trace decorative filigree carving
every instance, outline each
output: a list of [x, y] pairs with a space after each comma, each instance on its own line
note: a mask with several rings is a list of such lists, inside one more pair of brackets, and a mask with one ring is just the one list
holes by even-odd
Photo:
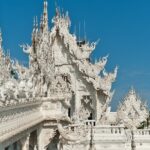
[[83, 125], [75, 126], [71, 126], [65, 129], [66, 128], [63, 128], [61, 124], [59, 124], [57, 125], [58, 129], [58, 130], [61, 136], [60, 139], [61, 137], [61, 143], [66, 144], [64, 143], [68, 143], [68, 144], [80, 142], [86, 140], [87, 132], [87, 131], [84, 127]]
[[139, 96], [136, 93], [134, 89], [131, 89], [127, 95], [124, 99], [123, 103], [121, 104], [120, 105], [117, 112], [118, 122], [119, 124], [123, 123], [125, 126], [126, 127], [131, 129], [135, 129], [139, 127], [140, 123], [146, 120], [147, 119], [149, 114], [147, 110], [145, 105], [144, 104], [141, 100]]
[[80, 120], [84, 121], [82, 120], [88, 120], [88, 118], [93, 117], [90, 115], [94, 114], [94, 108], [92, 98], [91, 100], [90, 96], [85, 96], [87, 95], [83, 96], [83, 98], [81, 100], [81, 106], [79, 112], [79, 116]]

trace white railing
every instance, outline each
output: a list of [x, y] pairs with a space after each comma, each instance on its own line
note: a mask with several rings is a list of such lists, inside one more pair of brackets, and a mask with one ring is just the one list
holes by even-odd
[[84, 124], [87, 126], [96, 126], [96, 121], [94, 120], [86, 120], [85, 122], [84, 120]]
[[111, 135], [109, 134], [116, 135], [123, 135], [125, 132], [124, 127], [114, 126], [95, 126], [94, 130], [95, 128], [95, 133], [100, 134], [106, 134]]
[[40, 112], [40, 102], [35, 102], [31, 103], [31, 101], [29, 104], [21, 105], [17, 105], [13, 107], [6, 107], [1, 109], [0, 112], [0, 142], [4, 142], [2, 141], [6, 140], [12, 136], [13, 136], [21, 132], [30, 128], [38, 123], [44, 120], [40, 120], [43, 118], [41, 113]]
[[69, 125], [64, 128], [70, 131], [74, 132], [82, 130], [86, 130], [88, 134], [89, 133], [92, 131], [90, 129], [92, 128], [94, 132], [94, 134], [105, 135], [103, 134], [110, 135], [123, 135], [125, 134], [125, 130], [124, 127], [120, 126], [116, 126], [104, 125], [96, 125], [96, 121], [94, 120], [88, 120], [84, 121], [84, 123], [76, 124]]
[[133, 132], [135, 133], [133, 134], [138, 135], [144, 135], [142, 136], [149, 135], [150, 137], [150, 129], [139, 129]]

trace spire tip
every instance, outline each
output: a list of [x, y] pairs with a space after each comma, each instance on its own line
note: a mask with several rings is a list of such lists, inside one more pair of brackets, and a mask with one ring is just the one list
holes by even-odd
[[2, 40], [3, 42], [2, 35], [2, 31], [0, 27], [0, 49], [2, 49]]

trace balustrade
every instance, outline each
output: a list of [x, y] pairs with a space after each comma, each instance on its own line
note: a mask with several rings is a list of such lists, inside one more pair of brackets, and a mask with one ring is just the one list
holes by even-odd
[[139, 129], [133, 132], [135, 133], [133, 134], [138, 135], [143, 135], [144, 136], [149, 135], [150, 137], [150, 129]]
[[40, 108], [38, 103], [34, 103], [29, 106], [30, 105], [25, 105], [21, 107], [19, 105], [13, 108], [13, 109], [9, 107], [10, 108], [2, 108], [4, 109], [3, 114], [1, 111], [0, 120], [0, 142], [1, 142], [29, 128], [42, 121], [42, 114], [40, 112], [39, 108]]

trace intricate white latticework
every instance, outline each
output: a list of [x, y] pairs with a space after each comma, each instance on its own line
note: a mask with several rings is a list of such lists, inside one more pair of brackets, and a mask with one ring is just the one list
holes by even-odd
[[[82, 41], [78, 41], [75, 35], [71, 34], [69, 30], [71, 23], [67, 12], [66, 15], [60, 13], [58, 9], [56, 9], [56, 15], [52, 21], [54, 25], [50, 32], [48, 25], [48, 18], [47, 3], [45, 0], [44, 5], [44, 11], [41, 20], [39, 29], [37, 18], [35, 18], [34, 22], [34, 26], [32, 34], [32, 45], [22, 45], [23, 51], [29, 55], [29, 69], [21, 65], [16, 61], [12, 62], [9, 57], [4, 55], [2, 51], [2, 46], [0, 47], [1, 51], [1, 66], [3, 71], [1, 73], [1, 82], [4, 82], [5, 86], [1, 85], [1, 96], [3, 101], [11, 99], [9, 95], [12, 91], [15, 104], [20, 98], [27, 99], [31, 99], [41, 97], [50, 97], [53, 95], [64, 95], [70, 93], [71, 96], [72, 92], [77, 95], [76, 91], [79, 91], [80, 86], [88, 86], [91, 88], [82, 91], [79, 94], [81, 98], [85, 95], [81, 93], [87, 93], [93, 100], [92, 105], [93, 113], [97, 113], [93, 111], [98, 103], [102, 103], [101, 100], [97, 100], [97, 102], [94, 102], [95, 96], [91, 91], [102, 91], [99, 93], [102, 93], [104, 98], [104, 102], [106, 102], [108, 98], [111, 100], [111, 88], [112, 84], [115, 80], [117, 73], [117, 67], [113, 73], [106, 73], [105, 68], [107, 61], [107, 56], [94, 63], [94, 64], [90, 62], [90, 55], [95, 48], [97, 43], [88, 44], [90, 42]], [[81, 82], [77, 90], [76, 81], [79, 79]], [[99, 109], [105, 104], [100, 104]], [[0, 46], [2, 41], [2, 37], [0, 40]], [[76, 106], [75, 110], [81, 106]], [[65, 104], [71, 107], [69, 103]], [[98, 99], [102, 98], [99, 95]], [[14, 73], [14, 76], [11, 74]]]
[[131, 133], [127, 128], [131, 128], [136, 140], [142, 142], [138, 144], [141, 150], [143, 140], [143, 136], [146, 144], [145, 149], [150, 138], [150, 133], [149, 129], [139, 130], [134, 130], [149, 116], [145, 106], [137, 95], [133, 89], [129, 92], [120, 106], [117, 112], [110, 112], [110, 105], [114, 92], [112, 89], [112, 84], [115, 80], [117, 76], [118, 67], [115, 68], [113, 72], [107, 72], [105, 68], [108, 60], [108, 56], [103, 57], [94, 63], [91, 62], [90, 56], [94, 49], [96, 48], [97, 42], [79, 41], [75, 35], [70, 33], [71, 22], [68, 13], [62, 15], [57, 7], [56, 10], [56, 14], [52, 20], [53, 25], [51, 29], [48, 25], [48, 4], [46, 0], [44, 2], [44, 9], [39, 26], [37, 16], [34, 20], [31, 45], [25, 44], [21, 45], [23, 50], [29, 57], [29, 68], [22, 65], [17, 61], [12, 61], [8, 53], [7, 55], [3, 52], [2, 41], [2, 34], [0, 30], [0, 150], [1, 148], [1, 142], [6, 144], [4, 148], [8, 146], [8, 143], [16, 142], [15, 139], [24, 139], [24, 147], [29, 146], [29, 138], [24, 138], [32, 131], [37, 130], [38, 142], [32, 147], [35, 149], [42, 150], [46, 149], [61, 150], [74, 150], [79, 149], [83, 150], [100, 149], [113, 149], [117, 150], [130, 149]]
[[134, 129], [140, 126], [140, 122], [141, 123], [147, 119], [149, 114], [148, 113], [147, 108], [146, 110], [146, 105], [144, 105], [144, 104], [141, 100], [141, 99], [136, 93], [134, 89], [131, 89], [127, 95], [124, 99], [123, 103], [121, 104], [120, 105], [117, 112], [118, 122], [119, 123], [123, 123], [125, 126], [126, 127], [130, 129]]
[[83, 124], [79, 125], [70, 126], [66, 128], [63, 128], [61, 124], [58, 124], [58, 130], [61, 136], [61, 141], [64, 145], [66, 143], [70, 144], [69, 143], [71, 144], [80, 142], [85, 141], [86, 141], [88, 133], [88, 131]]

